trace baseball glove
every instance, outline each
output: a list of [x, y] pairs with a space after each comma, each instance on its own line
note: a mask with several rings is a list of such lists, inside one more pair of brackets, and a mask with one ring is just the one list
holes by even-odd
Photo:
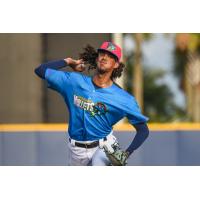
[[102, 148], [104, 148], [104, 151], [106, 155], [110, 161], [112, 166], [125, 166], [127, 164], [128, 154], [127, 152], [121, 150], [118, 143], [113, 143], [115, 144], [111, 145], [113, 149], [111, 152], [109, 148], [108, 149], [106, 145]]

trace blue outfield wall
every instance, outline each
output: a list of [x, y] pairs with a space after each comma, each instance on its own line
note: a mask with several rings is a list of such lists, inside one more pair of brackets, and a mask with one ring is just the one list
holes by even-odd
[[[66, 166], [67, 164], [68, 150], [66, 145], [68, 136], [66, 133], [61, 131], [57, 132], [0, 132], [0, 165], [7, 166]], [[173, 166], [177, 165], [180, 166], [185, 165], [187, 166], [200, 165], [200, 131], [151, 131], [149, 137], [139, 149], [133, 153], [128, 162], [128, 166]], [[130, 143], [135, 133], [124, 131], [115, 131], [115, 134], [121, 145], [121, 147], [125, 149]]]

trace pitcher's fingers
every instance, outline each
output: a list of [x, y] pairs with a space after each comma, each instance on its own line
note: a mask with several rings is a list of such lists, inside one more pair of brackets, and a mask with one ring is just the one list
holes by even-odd
[[77, 64], [84, 64], [84, 61], [82, 59], [78, 59], [80, 60], [77, 60]]

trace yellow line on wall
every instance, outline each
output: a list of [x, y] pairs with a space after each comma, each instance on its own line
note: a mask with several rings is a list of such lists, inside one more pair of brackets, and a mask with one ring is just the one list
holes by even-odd
[[49, 132], [54, 131], [66, 131], [68, 127], [68, 125], [66, 124], [0, 124], [0, 131], [5, 132], [16, 132], [20, 131], [24, 132], [28, 131], [27, 132], [31, 131], [32, 132], [37, 131], [37, 132], [41, 131], [45, 131]]
[[[45, 132], [66, 131], [67, 131], [69, 125], [62, 123], [59, 124], [0, 124], [0, 132]], [[148, 124], [150, 131], [182, 131], [195, 130], [200, 131], [200, 123], [150, 123]], [[131, 131], [135, 130], [132, 125], [128, 124], [118, 124], [114, 126], [114, 131]]]
[[[199, 130], [200, 132], [200, 123], [149, 123], [148, 126], [151, 132], [152, 131], [178, 131]], [[133, 130], [133, 129], [132, 125], [128, 124], [120, 124], [115, 126], [114, 130], [123, 131], [128, 131]]]

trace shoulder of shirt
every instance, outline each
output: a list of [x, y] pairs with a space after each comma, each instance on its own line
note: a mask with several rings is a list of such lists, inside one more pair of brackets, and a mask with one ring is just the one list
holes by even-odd
[[80, 72], [65, 72], [66, 74], [70, 74], [71, 77], [74, 77], [81, 78], [79, 77], [88, 78], [88, 76]]
[[115, 86], [115, 87], [118, 91], [120, 94], [120, 95], [124, 95], [122, 96], [129, 98], [133, 98], [134, 100], [134, 96], [129, 93], [116, 83], [114, 82], [113, 82]]

